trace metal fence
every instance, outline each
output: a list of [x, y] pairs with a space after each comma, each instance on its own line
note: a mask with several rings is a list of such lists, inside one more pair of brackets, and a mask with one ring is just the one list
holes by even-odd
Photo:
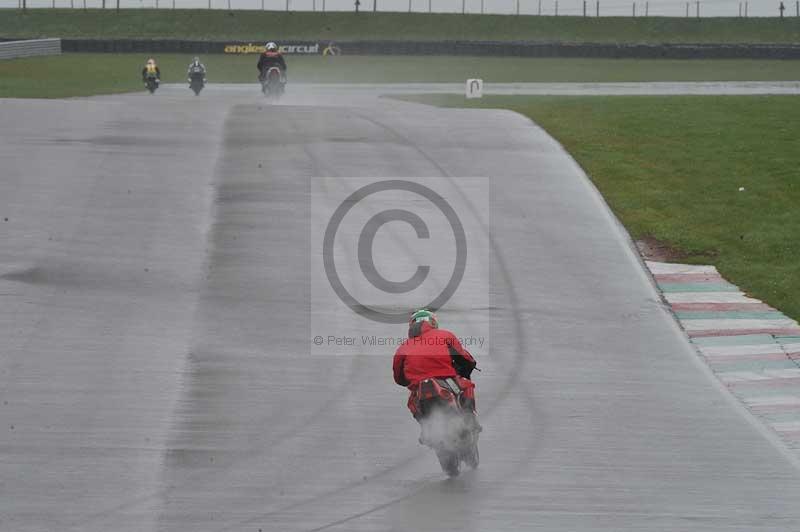
[[800, 17], [800, 0], [745, 0], [561, 0], [0, 0], [0, 8], [24, 8], [123, 9], [191, 9], [301, 11], [333, 11], [447, 13], [564, 16], [691, 17]]
[[60, 54], [62, 50], [61, 45], [61, 39], [53, 38], [46, 39], [0, 42], [0, 59], [9, 59], [21, 57], [25, 57]]

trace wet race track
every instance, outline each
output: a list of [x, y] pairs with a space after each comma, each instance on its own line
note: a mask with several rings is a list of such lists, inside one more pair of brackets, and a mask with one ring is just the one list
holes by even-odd
[[[478, 531], [666, 531], [800, 530], [800, 477], [791, 456], [719, 386], [696, 356], [663, 304], [625, 235], [579, 167], [543, 131], [522, 117], [505, 111], [437, 109], [376, 98], [367, 91], [305, 89], [271, 106], [252, 88], [209, 89], [196, 99], [184, 88], [163, 87], [155, 96], [141, 94], [60, 101], [0, 100], [0, 339], [0, 530], [5, 531]], [[405, 334], [404, 325], [375, 323], [372, 329], [335, 298], [319, 268], [327, 217], [359, 184], [389, 179], [420, 180], [453, 202], [468, 234], [474, 233], [464, 281], [439, 315], [443, 325], [463, 337], [484, 330], [488, 343], [470, 348], [483, 371], [475, 375], [483, 431], [480, 468], [447, 480], [431, 451], [417, 444], [418, 428], [405, 407], [406, 392], [391, 380], [392, 346], [345, 349], [312, 345], [313, 335]], [[418, 237], [395, 222], [376, 233], [375, 266], [390, 279], [407, 279], [414, 263], [452, 269], [452, 254], [415, 246]], [[362, 272], [344, 239], [361, 231], [359, 224], [342, 224], [335, 249], [342, 281], [351, 288]], [[403, 311], [412, 303], [383, 294], [374, 307]]]

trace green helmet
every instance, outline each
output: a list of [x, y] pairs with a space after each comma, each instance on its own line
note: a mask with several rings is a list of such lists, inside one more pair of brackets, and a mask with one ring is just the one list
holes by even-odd
[[409, 325], [420, 324], [423, 322], [429, 322], [433, 328], [438, 328], [438, 320], [435, 314], [431, 311], [425, 308], [421, 308], [413, 312], [410, 319]]

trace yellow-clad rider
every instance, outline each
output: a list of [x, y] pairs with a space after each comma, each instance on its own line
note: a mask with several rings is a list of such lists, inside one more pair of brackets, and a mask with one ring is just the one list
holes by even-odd
[[160, 70], [154, 58], [148, 58], [144, 67], [142, 70], [142, 81], [146, 83], [148, 77], [155, 77], [157, 83], [160, 82]]

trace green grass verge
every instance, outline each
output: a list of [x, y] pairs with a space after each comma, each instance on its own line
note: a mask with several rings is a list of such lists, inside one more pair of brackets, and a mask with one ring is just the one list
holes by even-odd
[[796, 319], [800, 318], [800, 154], [797, 148], [800, 118], [800, 96], [546, 97], [489, 97], [479, 101], [443, 96], [408, 97], [407, 99], [445, 106], [507, 108], [532, 118], [563, 144], [589, 174], [610, 205], [634, 238], [649, 236], [668, 243], [687, 254], [686, 262], [716, 265], [722, 274], [754, 296], [771, 304]]
[[[291, 82], [461, 82], [470, 77], [481, 77], [491, 82], [515, 82], [538, 81], [562, 82], [575, 81], [713, 81], [736, 80], [800, 80], [800, 62], [744, 60], [658, 60], [494, 58], [490, 61], [472, 57], [443, 57], [371, 56], [349, 57], [296, 56], [288, 58]], [[63, 54], [65, 55], [0, 61], [0, 97], [66, 97], [140, 90], [139, 73], [145, 58], [138, 54]], [[256, 56], [207, 55], [202, 58], [209, 68], [210, 82], [231, 82], [254, 83]], [[164, 82], [183, 82], [186, 65], [191, 61], [191, 55], [170, 54], [158, 56]]]
[[782, 20], [775, 18], [720, 18], [604, 17], [600, 18], [398, 13], [347, 13], [180, 10], [98, 10], [38, 9], [26, 11], [4, 10], [0, 22], [0, 37], [155, 38], [233, 40], [331, 39], [444, 40], [464, 39], [510, 41], [514, 40], [576, 42], [662, 43], [800, 43], [800, 21], [793, 17]]

